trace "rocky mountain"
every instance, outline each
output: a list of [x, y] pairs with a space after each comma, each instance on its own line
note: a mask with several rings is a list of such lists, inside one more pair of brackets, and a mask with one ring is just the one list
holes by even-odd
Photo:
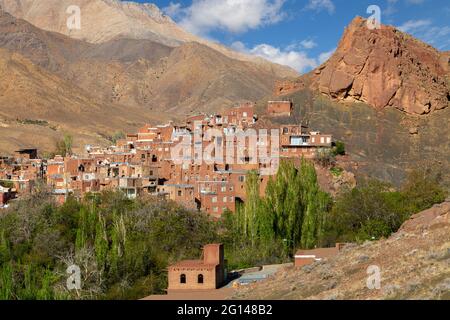
[[[276, 299], [296, 300], [313, 299], [331, 300], [400, 299], [439, 299], [446, 300], [450, 299], [450, 203], [448, 201], [415, 215], [403, 225], [399, 231], [387, 239], [371, 242], [367, 242], [361, 245], [352, 244], [345, 247], [336, 257], [316, 262], [298, 269], [292, 267], [279, 271], [274, 277], [262, 282], [243, 287], [235, 293], [234, 299], [263, 299], [267, 300]], [[366, 283], [368, 277], [367, 270], [369, 266], [378, 266], [381, 274], [381, 288], [370, 290]]]
[[291, 119], [275, 118], [270, 120], [276, 123], [285, 123], [293, 120], [308, 123], [312, 128], [333, 134], [334, 138], [345, 142], [349, 156], [359, 165], [352, 167], [358, 176], [365, 175], [400, 184], [408, 170], [420, 167], [426, 167], [442, 171], [445, 182], [450, 182], [450, 158], [450, 129], [448, 124], [450, 117], [450, 82], [449, 56], [448, 52], [441, 52], [418, 40], [389, 26], [384, 26], [377, 30], [369, 30], [364, 19], [356, 17], [346, 29], [337, 49], [333, 56], [317, 69], [292, 81], [282, 81], [277, 84], [274, 94], [274, 98], [292, 99], [297, 106]]
[[[92, 103], [102, 108], [99, 130], [91, 128], [90, 133], [96, 135], [101, 131], [104, 136], [117, 130], [125, 130], [130, 128], [126, 123], [133, 123], [137, 126], [146, 121], [166, 121], [170, 119], [182, 118], [191, 112], [206, 111], [210, 112], [228, 107], [241, 100], [257, 100], [266, 95], [272, 90], [274, 81], [281, 78], [274, 70], [270, 70], [258, 63], [233, 59], [205, 45], [195, 42], [189, 42], [173, 47], [149, 40], [120, 38], [100, 43], [92, 43], [71, 38], [59, 33], [42, 30], [23, 20], [2, 11], [0, 15], [0, 47], [23, 58], [34, 67], [36, 73], [52, 77], [54, 84], [68, 89], [67, 93], [77, 92], [79, 96], [86, 97], [78, 113], [71, 112], [71, 104], [62, 99], [57, 108], [62, 116], [58, 118], [49, 110], [55, 110], [54, 102], [50, 98], [56, 93], [44, 85], [37, 92], [23, 87], [16, 88], [16, 93], [13, 98], [11, 90], [3, 94], [4, 102], [8, 101], [12, 108], [2, 108], [0, 121], [9, 123], [10, 137], [14, 132], [11, 121], [25, 119], [52, 122], [54, 127], [71, 127], [70, 124], [77, 124], [73, 135], [79, 135], [81, 130], [87, 130], [88, 124], [82, 121], [95, 119], [95, 113], [89, 116], [88, 106]], [[39, 113], [28, 113], [27, 105], [40, 98]], [[106, 115], [113, 118], [119, 116], [123, 118], [122, 123], [108, 122]], [[46, 150], [53, 147], [53, 143], [38, 143], [37, 146]], [[21, 140], [21, 135], [17, 133], [16, 147], [21, 146], [29, 141]], [[7, 141], [3, 140], [0, 144], [0, 150], [11, 152], [1, 145]], [[4, 74], [5, 86], [8, 78], [7, 69]], [[136, 112], [142, 116], [134, 117], [132, 113]], [[16, 130], [25, 130], [22, 126]], [[22, 74], [25, 82], [26, 74]]]
[[[158, 7], [150, 3], [143, 4], [131, 1], [109, 0], [0, 0], [0, 5], [15, 17], [23, 19], [42, 29], [57, 32], [74, 38], [92, 43], [103, 43], [120, 38], [140, 40], [148, 40], [172, 47], [176, 47], [182, 44], [190, 42], [197, 42], [213, 49], [232, 59], [243, 61], [252, 61], [267, 72], [273, 72], [281, 77], [295, 77], [299, 74], [288, 67], [272, 63], [260, 58], [240, 53], [214, 42], [209, 41], [196, 36], [184, 30], [179, 26], [168, 16], [163, 14]], [[81, 29], [68, 29], [67, 20], [70, 15], [67, 11], [70, 6], [76, 6], [80, 8], [81, 18]]]
[[390, 26], [383, 26], [379, 29], [369, 29], [364, 18], [356, 17], [346, 29], [343, 37], [336, 51], [328, 61], [307, 76], [301, 78], [294, 82], [281, 83], [276, 90], [279, 95], [295, 91], [300, 88], [309, 87], [331, 98], [339, 101], [362, 102], [372, 106], [378, 110], [391, 106], [409, 114], [425, 114], [448, 107], [450, 102], [450, 55], [444, 52], [440, 52], [432, 47]]

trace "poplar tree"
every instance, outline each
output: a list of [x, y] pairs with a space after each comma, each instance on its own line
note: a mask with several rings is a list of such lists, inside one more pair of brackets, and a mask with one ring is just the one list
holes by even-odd
[[108, 241], [105, 221], [104, 220], [101, 216], [99, 216], [98, 221], [96, 225], [95, 246], [95, 252], [98, 266], [101, 271], [105, 268], [106, 264], [108, 249]]

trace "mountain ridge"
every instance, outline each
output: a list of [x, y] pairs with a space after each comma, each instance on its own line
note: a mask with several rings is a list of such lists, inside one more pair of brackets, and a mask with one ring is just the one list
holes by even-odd
[[[253, 62], [266, 69], [266, 72], [273, 71], [283, 77], [296, 77], [299, 73], [289, 67], [270, 62], [262, 58], [235, 51], [220, 44], [203, 39], [184, 30], [180, 27], [169, 17], [163, 14], [156, 5], [148, 3], [143, 4], [130, 1], [108, 0], [0, 0], [0, 6], [15, 17], [26, 20], [41, 29], [61, 33], [76, 39], [82, 40], [92, 43], [102, 43], [119, 38], [127, 38], [139, 40], [149, 40], [169, 46], [175, 47], [188, 42], [197, 42], [207, 46], [233, 59]], [[81, 30], [68, 30], [65, 20], [70, 16], [66, 12], [67, 7], [76, 5], [81, 9]]]

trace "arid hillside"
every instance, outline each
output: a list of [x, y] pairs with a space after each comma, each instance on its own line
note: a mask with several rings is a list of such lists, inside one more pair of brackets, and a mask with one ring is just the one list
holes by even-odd
[[[448, 201], [415, 215], [402, 226], [400, 230], [389, 238], [374, 242], [367, 242], [361, 245], [352, 244], [343, 249], [336, 257], [316, 262], [298, 269], [291, 267], [278, 272], [274, 277], [262, 282], [243, 287], [236, 292], [234, 299], [286, 299], [290, 300], [311, 299], [339, 300], [344, 299], [450, 299], [450, 202]], [[381, 274], [381, 289], [371, 289], [367, 288], [368, 266], [378, 266]]]
[[[0, 151], [8, 153], [14, 151], [14, 148], [37, 146], [52, 151], [56, 140], [62, 137], [65, 132], [77, 135], [77, 147], [89, 142], [104, 142], [104, 138], [114, 128], [131, 129], [143, 121], [151, 121], [151, 118], [147, 117], [135, 108], [128, 107], [126, 121], [123, 117], [124, 108], [116, 105], [101, 103], [89, 93], [34, 64], [28, 59], [16, 53], [0, 49], [0, 143]], [[108, 109], [108, 117], [104, 116], [104, 111]]]

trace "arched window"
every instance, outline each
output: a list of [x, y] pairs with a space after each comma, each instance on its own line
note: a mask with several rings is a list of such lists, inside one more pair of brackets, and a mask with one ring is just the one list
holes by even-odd
[[199, 284], [203, 284], [204, 282], [204, 278], [202, 274], [199, 274], [198, 277], [198, 282]]
[[181, 274], [180, 277], [180, 283], [182, 284], [186, 284], [186, 275], [185, 274]]

